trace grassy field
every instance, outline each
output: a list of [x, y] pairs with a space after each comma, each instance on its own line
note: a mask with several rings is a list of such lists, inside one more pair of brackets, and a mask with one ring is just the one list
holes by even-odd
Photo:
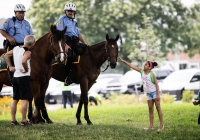
[[[141, 140], [155, 140], [159, 139], [168, 140], [200, 140], [200, 127], [197, 123], [198, 114], [200, 107], [196, 106], [193, 106], [193, 104], [183, 103], [178, 104], [162, 104], [162, 108], [164, 117], [164, 123], [165, 129], [161, 132], [157, 134], [157, 129], [147, 131], [142, 129], [149, 125], [147, 104], [136, 104], [118, 105], [114, 104], [95, 106], [89, 106], [89, 110], [90, 118], [94, 125], [87, 125], [82, 112], [82, 119], [83, 125], [79, 126], [76, 125], [76, 121], [75, 114], [77, 108], [59, 109], [55, 111], [49, 111], [49, 116], [54, 122], [54, 124], [38, 124], [31, 126], [27, 127], [19, 126], [10, 126], [10, 114], [0, 115], [0, 140], [10, 140], [14, 139], [25, 140], [64, 140], [62, 139], [71, 140], [83, 140], [87, 139], [92, 140]], [[159, 126], [157, 113], [155, 109], [155, 116], [154, 120], [156, 129]], [[19, 123], [21, 118], [20, 114], [18, 112], [17, 116]]]

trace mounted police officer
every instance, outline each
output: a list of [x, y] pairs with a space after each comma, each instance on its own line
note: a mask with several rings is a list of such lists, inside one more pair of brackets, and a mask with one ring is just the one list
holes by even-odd
[[[22, 4], [17, 4], [16, 6], [15, 4], [14, 10], [15, 16], [11, 17], [13, 18], [8, 18], [3, 24], [1, 28], [0, 26], [0, 32], [6, 39], [3, 44], [4, 44], [4, 47], [7, 51], [11, 50], [16, 46], [20, 46], [24, 44], [24, 38], [28, 35], [32, 35], [33, 33], [32, 29], [28, 21], [24, 19], [25, 14], [26, 10], [24, 5]], [[12, 80], [13, 75], [13, 71], [12, 73], [8, 70], [9, 71], [10, 79]], [[14, 66], [13, 58], [11, 58], [11, 62]]]
[[66, 73], [65, 85], [70, 85], [72, 82], [71, 78], [69, 76], [72, 62], [73, 58], [73, 52], [74, 46], [79, 40], [83, 43], [87, 45], [86, 41], [84, 39], [80, 33], [76, 20], [75, 21], [76, 5], [74, 3], [70, 2], [68, 2], [64, 7], [65, 15], [61, 17], [57, 20], [56, 25], [58, 30], [62, 30], [66, 27], [67, 27], [66, 34], [65, 32], [66, 38], [66, 43], [65, 50], [67, 53], [68, 54], [67, 63], [65, 67], [65, 75]]

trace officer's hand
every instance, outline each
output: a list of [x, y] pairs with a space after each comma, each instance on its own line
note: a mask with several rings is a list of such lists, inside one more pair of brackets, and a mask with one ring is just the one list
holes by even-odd
[[15, 72], [15, 67], [9, 67], [9, 69], [11, 72]]
[[66, 44], [65, 47], [65, 52], [68, 52], [68, 49], [71, 49], [69, 45]]
[[15, 45], [16, 43], [14, 38], [12, 37], [8, 37], [8, 39], [11, 45]]

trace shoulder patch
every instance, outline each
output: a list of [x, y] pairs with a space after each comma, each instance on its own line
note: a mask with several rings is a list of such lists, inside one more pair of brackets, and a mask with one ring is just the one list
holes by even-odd
[[4, 24], [8, 24], [8, 21], [5, 21]]
[[78, 27], [78, 23], [76, 22], [75, 26]]
[[61, 25], [62, 23], [62, 21], [60, 21], [57, 23]]

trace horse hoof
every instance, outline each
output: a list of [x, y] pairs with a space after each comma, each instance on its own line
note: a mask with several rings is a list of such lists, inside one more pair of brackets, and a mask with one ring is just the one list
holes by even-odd
[[52, 124], [54, 122], [52, 121], [49, 119], [50, 120], [46, 120], [48, 124]]
[[93, 125], [93, 123], [91, 122], [86, 123], [89, 125]]
[[77, 125], [83, 125], [82, 122], [77, 122]]

